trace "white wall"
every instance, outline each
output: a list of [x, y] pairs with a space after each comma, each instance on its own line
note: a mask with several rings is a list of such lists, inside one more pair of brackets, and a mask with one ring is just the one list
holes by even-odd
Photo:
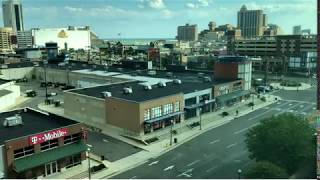
[[25, 67], [23, 68], [18, 68], [2, 69], [0, 71], [1, 71], [0, 75], [0, 79], [11, 80], [17, 79], [21, 79], [25, 77], [27, 77], [29, 80], [32, 76], [33, 70], [35, 68], [31, 67]]
[[[54, 42], [58, 43], [59, 50], [60, 49], [64, 49], [65, 45], [66, 42], [69, 50], [69, 48], [80, 49], [88, 49], [89, 46], [91, 46], [90, 35], [90, 30], [69, 30], [66, 28], [54, 28], [52, 29], [34, 29], [33, 32], [34, 38], [34, 42], [35, 46], [45, 46], [45, 43], [50, 42]], [[58, 37], [58, 35], [62, 30], [67, 33], [67, 37], [65, 38]]]
[[0, 90], [4, 89], [7, 90], [11, 91], [11, 93], [3, 96], [0, 96], [0, 111], [6, 110], [8, 108], [15, 105], [17, 101], [17, 98], [20, 97], [20, 87], [16, 85], [15, 86], [13, 82], [8, 82], [10, 83], [7, 83], [0, 85]]

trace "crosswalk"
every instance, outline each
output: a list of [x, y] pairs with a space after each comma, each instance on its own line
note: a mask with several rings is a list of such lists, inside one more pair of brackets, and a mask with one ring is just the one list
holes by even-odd
[[298, 115], [305, 116], [314, 112], [315, 112], [316, 108], [316, 104], [312, 102], [301, 101], [289, 100], [282, 100], [278, 102], [271, 106], [264, 107], [263, 109], [269, 111], [276, 111], [274, 115], [278, 115], [284, 113], [292, 113]]

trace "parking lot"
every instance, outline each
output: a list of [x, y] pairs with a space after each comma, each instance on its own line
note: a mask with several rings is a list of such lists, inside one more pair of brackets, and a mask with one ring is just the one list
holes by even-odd
[[139, 148], [126, 143], [106, 135], [99, 133], [90, 131], [88, 137], [88, 144], [92, 145], [93, 149], [92, 150], [93, 153], [99, 156], [104, 156], [104, 159], [113, 162], [131, 155], [143, 150]]
[[[15, 83], [20, 86], [21, 96], [23, 96], [27, 98], [27, 100], [20, 104], [13, 108], [15, 108], [30, 107], [36, 109], [38, 109], [38, 104], [43, 103], [45, 100], [45, 87], [40, 87], [41, 83], [37, 81], [30, 81], [26, 82], [21, 82]], [[51, 97], [47, 97], [54, 100], [64, 101], [63, 100], [63, 92], [60, 87], [55, 87], [52, 85], [47, 88], [48, 95]], [[26, 92], [26, 91], [30, 91], [31, 90], [35, 91], [36, 95], [35, 97], [27, 97]]]

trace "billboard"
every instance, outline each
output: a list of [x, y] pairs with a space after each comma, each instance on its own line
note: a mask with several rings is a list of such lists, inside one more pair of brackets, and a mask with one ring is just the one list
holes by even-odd
[[69, 48], [78, 49], [88, 49], [91, 45], [90, 34], [90, 30], [86, 30], [82, 29], [80, 30], [76, 29], [72, 30], [68, 30], [67, 28], [56, 28], [54, 29], [33, 29], [32, 31], [34, 38], [34, 45], [37, 46], [45, 46], [45, 43], [50, 42], [55, 42], [58, 44], [58, 48], [61, 49], [71, 49]]

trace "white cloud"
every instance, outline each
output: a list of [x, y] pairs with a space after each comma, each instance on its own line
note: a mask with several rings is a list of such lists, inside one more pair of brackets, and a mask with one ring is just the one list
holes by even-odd
[[209, 5], [209, 0], [198, 0], [200, 6], [204, 7], [208, 7]]
[[170, 10], [166, 9], [162, 11], [164, 18], [168, 19], [173, 17], [173, 14]]
[[211, 1], [209, 0], [197, 0], [193, 3], [190, 2], [185, 5], [187, 8], [194, 9], [202, 7], [208, 7]]
[[81, 12], [84, 10], [81, 8], [73, 7], [69, 6], [65, 6], [64, 9], [71, 12]]
[[164, 1], [162, 0], [147, 0], [142, 2], [147, 2], [147, 4], [148, 4], [150, 8], [157, 9], [164, 9], [166, 7]]
[[192, 3], [188, 3], [187, 2], [186, 7], [193, 9], [191, 8], [196, 8], [196, 5]]

